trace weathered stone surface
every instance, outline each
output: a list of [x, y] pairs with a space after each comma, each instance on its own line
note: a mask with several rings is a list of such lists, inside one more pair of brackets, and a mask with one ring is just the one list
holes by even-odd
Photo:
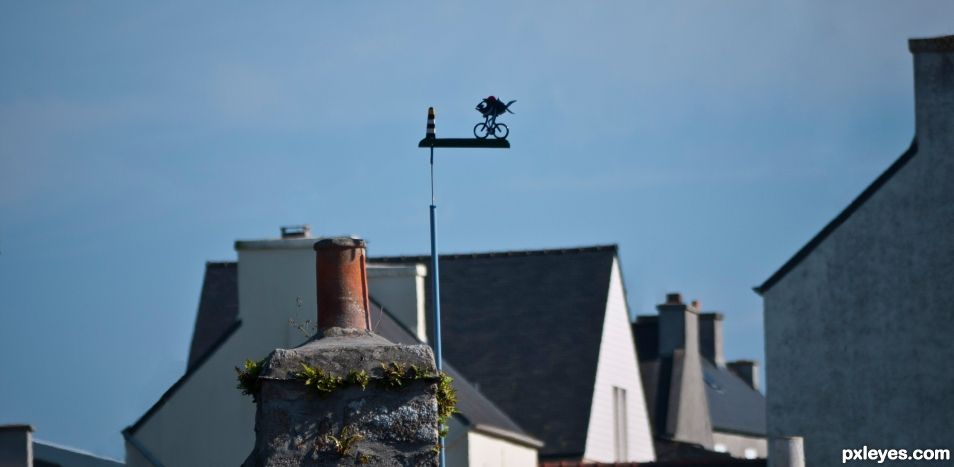
[[265, 379], [293, 379], [294, 375], [302, 371], [302, 363], [321, 368], [339, 376], [346, 376], [350, 372], [363, 370], [373, 377], [383, 374], [382, 364], [393, 362], [415, 366], [424, 371], [437, 372], [432, 351], [427, 345], [406, 345], [394, 344], [380, 336], [367, 331], [337, 328], [331, 328], [324, 331], [322, 338], [312, 340], [295, 349], [276, 349], [270, 357], [261, 377]]
[[[438, 441], [438, 421], [435, 383], [429, 380], [416, 380], [399, 389], [385, 388], [375, 380], [383, 376], [383, 364], [397, 363], [406, 366], [412, 365], [429, 372], [436, 371], [430, 347], [422, 345], [396, 345], [370, 332], [333, 328], [325, 331], [321, 337], [294, 349], [278, 349], [271, 355], [263, 373], [256, 417], [256, 446], [243, 466], [340, 466], [363, 465], [396, 466], [421, 466], [438, 465], [434, 449]], [[363, 390], [358, 386], [345, 386], [323, 396], [304, 385], [297, 375], [303, 363], [343, 377], [354, 371], [364, 370], [372, 377], [371, 383]]]

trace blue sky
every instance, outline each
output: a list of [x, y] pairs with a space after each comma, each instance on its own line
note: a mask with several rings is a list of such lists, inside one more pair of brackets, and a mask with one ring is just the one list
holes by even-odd
[[458, 252], [619, 243], [631, 308], [646, 314], [671, 290], [725, 313], [727, 357], [763, 359], [761, 301], [751, 290], [788, 259], [905, 149], [913, 136], [913, 89], [907, 38], [949, 34], [954, 5], [947, 1], [735, 1], [538, 3], [484, 2], [314, 2], [0, 3], [0, 354], [6, 356], [0, 387], [0, 422], [32, 422], [37, 437], [122, 458], [121, 430], [145, 411], [184, 370], [205, 260], [234, 259], [233, 240], [273, 237], [281, 224], [310, 223], [318, 235], [359, 234], [369, 240], [370, 255], [427, 253], [428, 174], [425, 153], [414, 146], [424, 133], [427, 106], [436, 106], [438, 136], [466, 136], [479, 116], [472, 107], [489, 93], [517, 101], [507, 118], [513, 150], [438, 152], [438, 195], [442, 251]]

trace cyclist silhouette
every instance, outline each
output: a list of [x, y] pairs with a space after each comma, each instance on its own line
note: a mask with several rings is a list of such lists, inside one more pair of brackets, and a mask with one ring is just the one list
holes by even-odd
[[505, 124], [500, 123], [496, 123], [496, 118], [506, 112], [513, 113], [509, 108], [516, 100], [505, 103], [493, 96], [489, 96], [481, 101], [475, 108], [485, 117], [484, 123], [478, 123], [474, 128], [474, 133], [475, 137], [483, 139], [491, 135], [498, 139], [505, 138], [509, 134], [509, 130]]

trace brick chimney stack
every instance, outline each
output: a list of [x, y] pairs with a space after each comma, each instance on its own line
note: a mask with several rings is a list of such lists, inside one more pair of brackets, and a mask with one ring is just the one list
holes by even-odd
[[315, 243], [319, 332], [315, 338], [296, 348], [275, 350], [266, 360], [257, 380], [260, 386], [256, 390], [256, 445], [242, 467], [389, 465], [437, 466], [435, 448], [438, 444], [438, 383], [434, 357], [429, 346], [394, 344], [370, 331], [364, 240], [341, 237], [321, 240]]

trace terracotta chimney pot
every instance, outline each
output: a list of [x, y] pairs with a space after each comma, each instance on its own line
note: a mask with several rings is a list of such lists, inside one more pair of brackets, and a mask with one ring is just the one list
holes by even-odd
[[315, 243], [316, 259], [318, 323], [319, 331], [334, 327], [370, 330], [370, 320], [366, 264], [365, 240], [348, 237], [336, 237], [321, 240]]

